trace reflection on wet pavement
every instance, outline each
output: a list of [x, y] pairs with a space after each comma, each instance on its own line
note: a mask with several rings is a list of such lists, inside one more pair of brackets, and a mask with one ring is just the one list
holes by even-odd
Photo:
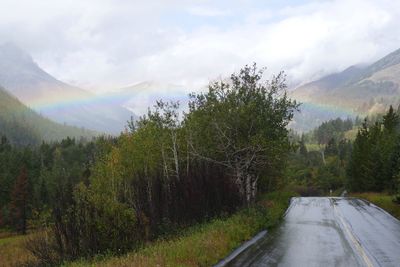
[[282, 224], [275, 230], [244, 251], [227, 266], [290, 266], [303, 267], [322, 266], [400, 266], [400, 222], [381, 209], [366, 201], [358, 199], [350, 198], [304, 197], [300, 198], [294, 198]]

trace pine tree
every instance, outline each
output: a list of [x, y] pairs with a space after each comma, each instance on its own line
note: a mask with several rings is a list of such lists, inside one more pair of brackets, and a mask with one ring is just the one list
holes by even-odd
[[299, 151], [300, 155], [301, 155], [306, 158], [307, 158], [308, 152], [307, 147], [305, 145], [305, 138], [303, 134], [301, 137], [301, 140], [299, 142]]
[[365, 120], [358, 132], [354, 144], [352, 156], [351, 160], [349, 164], [348, 175], [348, 185], [350, 190], [357, 191], [364, 191], [369, 190], [373, 188], [374, 182], [372, 175], [373, 169], [373, 165], [370, 157], [371, 153], [370, 134], [367, 123], [367, 120]]
[[336, 138], [331, 138], [328, 142], [328, 143], [325, 148], [325, 155], [330, 156], [328, 155], [333, 156], [338, 155], [338, 148], [337, 143], [335, 139]]
[[394, 110], [392, 106], [390, 106], [389, 110], [383, 118], [383, 128], [381, 146], [381, 152], [382, 156], [383, 164], [381, 172], [381, 180], [380, 182], [381, 186], [380, 190], [386, 189], [390, 188], [391, 191], [393, 188], [393, 169], [392, 162], [396, 157], [396, 153], [395, 149], [398, 129], [399, 125], [399, 117]]
[[389, 169], [388, 177], [389, 175], [389, 180], [387, 181], [386, 188], [391, 192], [397, 192], [400, 190], [399, 186], [400, 170], [400, 136], [397, 136], [393, 150], [390, 157], [388, 171]]
[[399, 117], [394, 110], [392, 106], [391, 105], [388, 112], [383, 118], [383, 123], [384, 129], [388, 134], [392, 134], [396, 131], [399, 124]]
[[14, 224], [15, 229], [23, 234], [26, 234], [27, 226], [27, 221], [28, 199], [28, 179], [27, 172], [25, 166], [21, 170], [20, 174], [17, 178], [14, 185], [13, 189], [11, 193], [11, 198], [10, 209], [12, 220]]
[[368, 159], [369, 157], [369, 163], [371, 170], [369, 174], [367, 188], [366, 190], [371, 191], [381, 191], [384, 189], [385, 179], [383, 170], [385, 163], [383, 142], [383, 138], [382, 123], [377, 121], [373, 126], [370, 127], [369, 132], [369, 139], [366, 145], [369, 146]]

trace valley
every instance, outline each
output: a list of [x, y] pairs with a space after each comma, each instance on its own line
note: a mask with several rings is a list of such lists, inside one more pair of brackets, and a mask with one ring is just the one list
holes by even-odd
[[0, 267], [143, 267], [266, 266], [307, 267], [398, 266], [400, 262], [400, 77], [400, 1], [366, 0], [316, 1], [312, 0], [190, 1], [39, 0], [0, 0]]

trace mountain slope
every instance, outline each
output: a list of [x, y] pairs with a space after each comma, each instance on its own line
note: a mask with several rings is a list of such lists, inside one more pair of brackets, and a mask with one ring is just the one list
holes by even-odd
[[165, 84], [153, 81], [146, 81], [111, 92], [106, 93], [103, 97], [107, 99], [112, 99], [113, 102], [122, 106], [130, 110], [135, 114], [139, 115], [143, 115], [147, 113], [148, 108], [154, 106], [156, 103], [156, 101], [161, 99], [165, 101], [179, 101], [182, 108], [187, 105], [188, 97], [187, 90], [182, 86], [170, 84]]
[[308, 103], [317, 103], [321, 105], [327, 105], [350, 110], [359, 114], [366, 114], [380, 112], [384, 111], [389, 105], [398, 105], [400, 98], [400, 48], [371, 65], [362, 67], [354, 66], [347, 69], [342, 72], [329, 75], [318, 80], [304, 85], [296, 89], [292, 93], [295, 99]]
[[59, 124], [47, 119], [28, 108], [18, 100], [7, 92], [6, 92], [4, 88], [0, 87], [0, 136], [5, 135], [13, 144], [20, 145], [32, 145], [39, 144], [42, 140], [49, 141], [59, 140], [68, 136], [78, 138], [83, 137], [90, 138], [95, 136], [95, 132], [79, 128]]
[[41, 69], [33, 60], [29, 55], [14, 45], [9, 43], [0, 45], [0, 84], [25, 104], [49, 118], [58, 122], [92, 129], [98, 131], [116, 134], [123, 130], [127, 120], [133, 115], [130, 111], [124, 108], [81, 89], [62, 82], [56, 79]]

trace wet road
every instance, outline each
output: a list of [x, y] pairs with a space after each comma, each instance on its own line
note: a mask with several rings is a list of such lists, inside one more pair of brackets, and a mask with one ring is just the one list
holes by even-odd
[[400, 266], [400, 222], [396, 219], [378, 207], [363, 200], [350, 198], [328, 198], [324, 197], [318, 198], [293, 198], [284, 220], [280, 227], [273, 232], [269, 233], [236, 257], [228, 266], [294, 266], [299, 267], [326, 266]]

